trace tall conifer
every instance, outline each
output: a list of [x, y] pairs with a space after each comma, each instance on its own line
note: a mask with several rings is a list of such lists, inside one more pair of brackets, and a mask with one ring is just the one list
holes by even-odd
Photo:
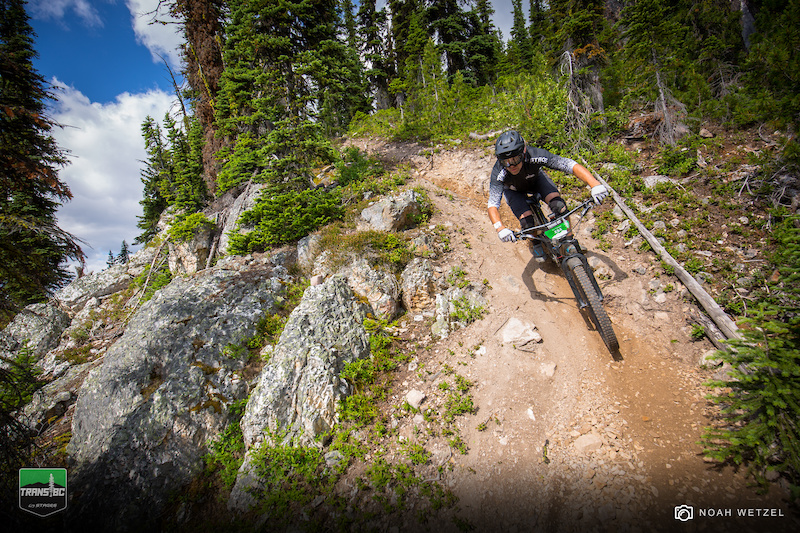
[[33, 47], [33, 32], [22, 0], [0, 0], [0, 315], [0, 322], [17, 308], [39, 300], [69, 278], [64, 262], [69, 259], [83, 260], [83, 254], [75, 238], [57, 226], [56, 211], [61, 202], [72, 198], [68, 186], [58, 177], [58, 169], [67, 163], [64, 151], [59, 148], [50, 132], [56, 124], [47, 117], [45, 102], [52, 97], [43, 78], [34, 68], [32, 62], [36, 54]]

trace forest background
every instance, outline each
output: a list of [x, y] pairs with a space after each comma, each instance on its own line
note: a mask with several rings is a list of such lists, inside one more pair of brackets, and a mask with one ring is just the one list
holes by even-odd
[[[517, 128], [531, 144], [590, 162], [625, 161], [624, 149], [613, 140], [626, 132], [631, 116], [648, 112], [659, 119], [654, 140], [662, 144], [661, 160], [678, 166], [706, 120], [731, 130], [759, 126], [787, 131], [780, 150], [756, 160], [764, 174], [797, 173], [800, 154], [794, 134], [800, 117], [800, 3], [774, 0], [531, 0], [527, 20], [520, 0], [510, 2], [514, 18], [510, 39], [504, 43], [492, 23], [492, 6], [487, 0], [389, 0], [380, 10], [376, 1], [329, 0], [165, 0], [160, 6], [182, 21], [185, 87], [175, 87], [178, 114], [149, 118], [141, 127], [148, 156], [142, 178], [144, 192], [137, 244], [150, 242], [165, 211], [171, 214], [174, 238], [190, 235], [197, 227], [213, 225], [200, 211], [216, 199], [250, 182], [267, 184], [257, 205], [241, 219], [254, 230], [232, 238], [230, 253], [250, 253], [297, 239], [342, 216], [349, 198], [344, 188], [363, 179], [364, 157], [355, 150], [338, 151], [337, 138], [367, 135], [422, 142], [472, 142], [468, 134]], [[79, 241], [56, 226], [56, 208], [71, 195], [57, 171], [67, 161], [49, 133], [57, 125], [45, 117], [49, 88], [32, 66], [32, 33], [22, 0], [0, 0], [0, 142], [0, 183], [4, 192], [0, 202], [0, 324], [5, 325], [23, 306], [42, 300], [72, 277], [66, 262], [83, 257]], [[783, 204], [764, 201], [773, 221], [781, 280], [752, 312], [748, 336], [729, 357], [733, 363], [763, 366], [767, 372], [739, 376], [739, 397], [730, 403], [758, 421], [749, 434], [740, 432], [720, 454], [769, 463], [775, 441], [787, 451], [777, 469], [798, 473], [797, 391], [800, 330], [796, 206]], [[337, 187], [318, 187], [314, 176], [331, 164], [341, 171]], [[109, 262], [125, 259], [125, 249]], [[4, 380], [20, 379], [4, 371]]]

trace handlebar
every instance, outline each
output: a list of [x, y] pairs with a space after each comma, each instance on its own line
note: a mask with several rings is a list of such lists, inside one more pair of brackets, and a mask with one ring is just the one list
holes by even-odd
[[516, 238], [533, 238], [533, 233], [547, 230], [558, 226], [562, 221], [581, 209], [583, 209], [580, 215], [579, 220], [584, 217], [589, 210], [596, 205], [594, 199], [590, 199], [585, 201], [581, 204], [569, 211], [544, 224], [524, 229], [513, 233]]

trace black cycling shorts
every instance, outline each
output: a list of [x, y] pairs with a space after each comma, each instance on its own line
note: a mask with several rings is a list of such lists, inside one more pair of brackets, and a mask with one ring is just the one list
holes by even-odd
[[558, 189], [550, 177], [545, 172], [539, 171], [537, 178], [526, 180], [525, 186], [523, 190], [508, 188], [504, 188], [504, 196], [508, 204], [515, 216], [519, 219], [524, 213], [530, 209], [527, 202], [527, 197], [529, 193], [538, 194], [542, 200], [552, 193], [559, 193]]

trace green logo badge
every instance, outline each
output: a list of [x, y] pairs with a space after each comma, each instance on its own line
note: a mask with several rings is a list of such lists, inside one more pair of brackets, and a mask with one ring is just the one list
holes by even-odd
[[32, 513], [41, 517], [45, 517], [67, 508], [67, 473], [65, 468], [21, 468], [19, 472], [19, 505], [21, 509]]

